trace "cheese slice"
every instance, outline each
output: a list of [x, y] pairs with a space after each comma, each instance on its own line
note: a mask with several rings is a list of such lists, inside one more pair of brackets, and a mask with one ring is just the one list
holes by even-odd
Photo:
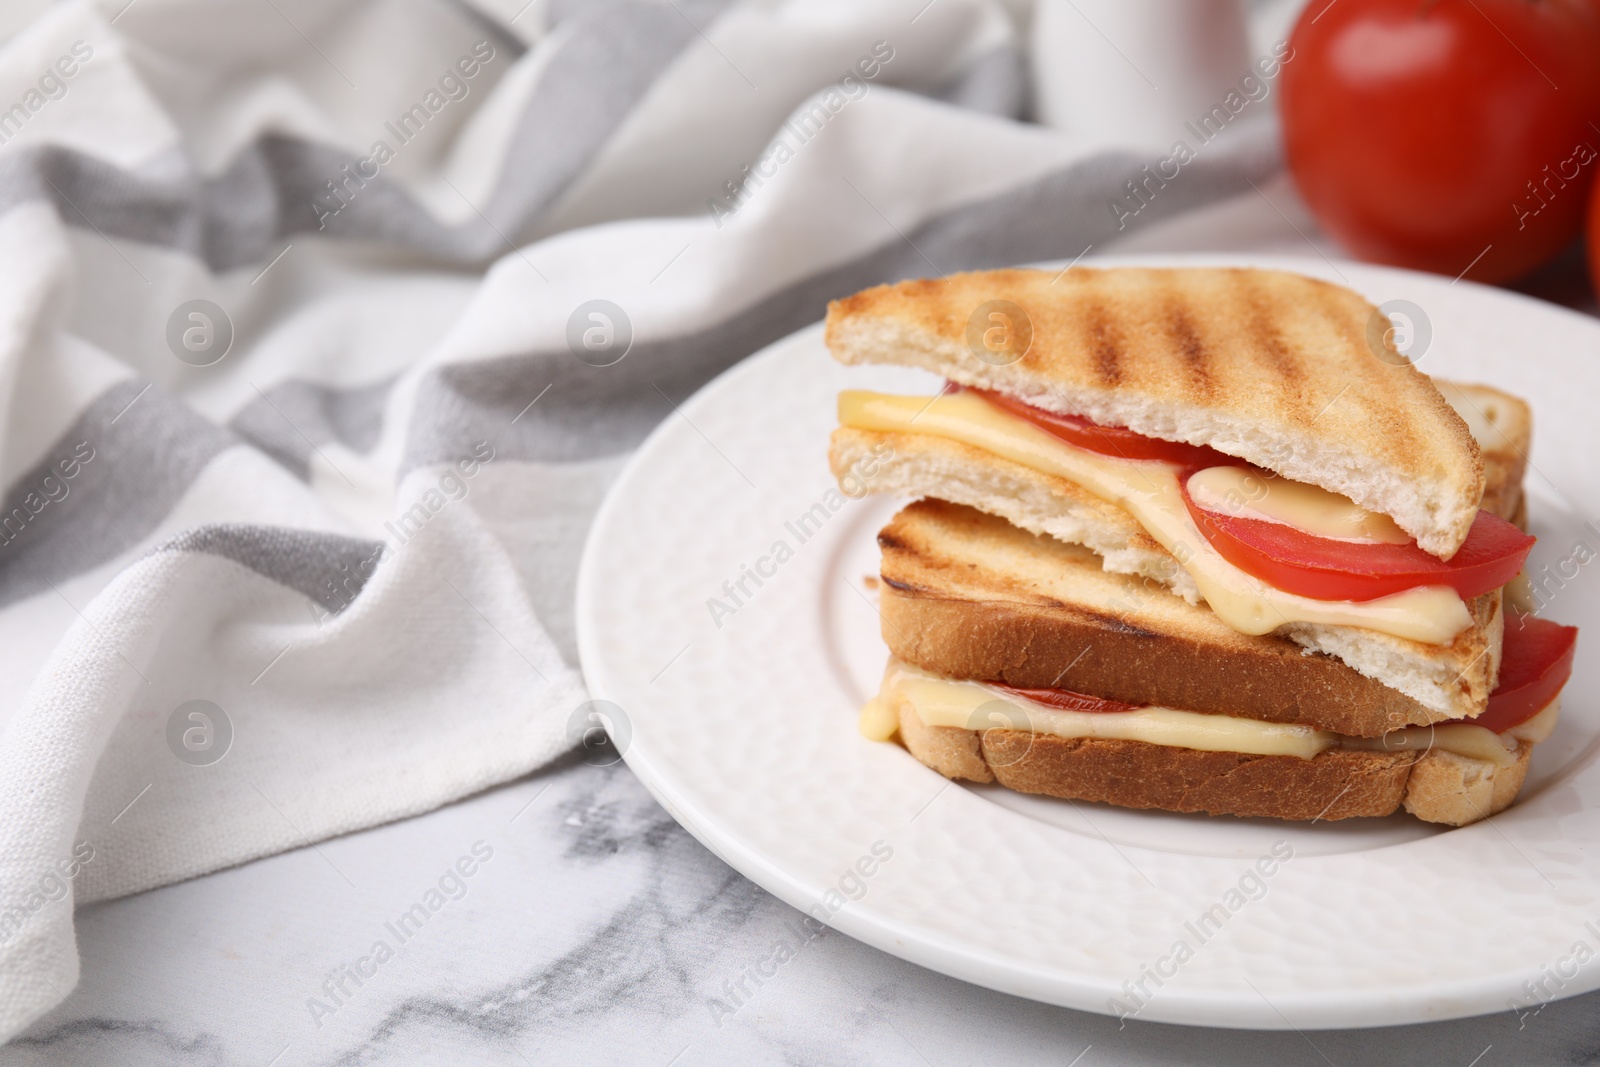
[[1542, 743], [1551, 736], [1559, 722], [1560, 708], [1559, 694], [1552, 702], [1531, 718], [1505, 731], [1503, 736], [1519, 741], [1525, 741], [1531, 744]]
[[887, 741], [893, 738], [898, 728], [898, 714], [895, 705], [880, 695], [873, 698], [864, 705], [858, 718], [858, 730], [867, 739], [877, 741]]
[[1105, 738], [1211, 751], [1294, 756], [1309, 759], [1337, 743], [1337, 735], [1314, 728], [1152, 706], [1121, 712], [1077, 712], [1048, 707], [976, 682], [951, 681], [899, 662], [890, 665], [879, 700], [896, 707], [909, 700], [927, 725], [982, 730], [995, 728], [1027, 731], [1071, 738]]
[[1449, 586], [1422, 587], [1365, 602], [1316, 600], [1278, 590], [1229, 563], [1205, 540], [1183, 504], [1175, 466], [1158, 461], [1123, 460], [1074, 447], [1022, 418], [1000, 410], [973, 393], [942, 394], [931, 399], [852, 390], [841, 393], [838, 408], [841, 425], [876, 432], [922, 433], [962, 442], [1050, 475], [1063, 478], [1128, 511], [1193, 576], [1205, 600], [1222, 620], [1238, 632], [1259, 635], [1296, 622], [1364, 628], [1427, 644], [1444, 645], [1473, 622], [1462, 598]]
[[1505, 735], [1497, 734], [1485, 728], [1465, 723], [1448, 723], [1434, 726], [1419, 726], [1393, 731], [1378, 738], [1345, 738], [1345, 747], [1388, 752], [1411, 750], [1426, 751], [1436, 749], [1506, 767], [1516, 762], [1516, 741]]
[[1554, 729], [1559, 713], [1559, 700], [1520, 726], [1501, 734], [1465, 722], [1406, 728], [1375, 738], [1355, 738], [1311, 727], [1152, 706], [1119, 712], [1078, 712], [1052, 708], [980, 682], [950, 680], [891, 658], [879, 693], [863, 708], [859, 729], [868, 739], [884, 741], [894, 737], [898, 708], [908, 701], [926, 725], [983, 731], [998, 728], [1073, 738], [1105, 738], [1200, 750], [1310, 759], [1333, 747], [1378, 751], [1441, 750], [1505, 767], [1516, 762], [1517, 741], [1541, 742]]
[[1412, 540], [1389, 516], [1360, 507], [1350, 499], [1317, 486], [1267, 474], [1246, 467], [1231, 465], [1201, 469], [1189, 477], [1186, 488], [1193, 502], [1207, 511], [1287, 525], [1322, 538], [1361, 544], [1409, 544]]

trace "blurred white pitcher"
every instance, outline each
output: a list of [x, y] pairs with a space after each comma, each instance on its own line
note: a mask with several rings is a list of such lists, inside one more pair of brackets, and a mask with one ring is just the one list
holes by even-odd
[[1164, 151], [1184, 135], [1183, 124], [1208, 111], [1234, 87], [1250, 65], [1248, 28], [1241, 0], [1038, 0], [1030, 39], [1036, 117], [1042, 123], [1094, 143]]

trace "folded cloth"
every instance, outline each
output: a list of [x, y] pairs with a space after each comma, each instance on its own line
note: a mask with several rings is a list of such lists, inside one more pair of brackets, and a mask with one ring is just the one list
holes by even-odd
[[760, 3], [453, 4], [441, 0], [67, 0], [0, 49], [0, 708], [0, 1038], [67, 997], [78, 978], [72, 905], [127, 894], [425, 810], [535, 769], [573, 746], [589, 723], [571, 635], [573, 571], [589, 517], [625, 455], [700, 384], [754, 350], [821, 316], [825, 301], [877, 282], [1078, 254], [1125, 231], [1243, 190], [1278, 166], [1270, 121], [1195, 151], [1174, 178], [1151, 180], [1148, 157], [1095, 153], [1026, 123], [1017, 38], [1005, 13], [987, 0]]

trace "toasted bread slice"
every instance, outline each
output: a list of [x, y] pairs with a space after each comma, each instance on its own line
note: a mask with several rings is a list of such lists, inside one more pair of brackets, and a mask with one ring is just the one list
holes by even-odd
[[[1369, 631], [1332, 627], [1302, 627], [1260, 636], [1240, 634], [1207, 609], [1169, 594], [1159, 581], [1106, 572], [1097, 556], [1081, 547], [1027, 532], [991, 514], [940, 500], [921, 500], [900, 511], [880, 533], [882, 587], [880, 599], [883, 638], [901, 660], [949, 677], [995, 680], [1021, 687], [1063, 687], [1123, 701], [1307, 725], [1359, 737], [1376, 737], [1394, 729], [1481, 714], [1497, 677], [1503, 624], [1501, 592], [1486, 594], [1468, 604], [1475, 622], [1448, 646], [1429, 646]], [[1334, 642], [1338, 659], [1306, 650]]]
[[1525, 528], [1526, 512], [1523, 485], [1532, 437], [1532, 415], [1530, 406], [1520, 398], [1490, 386], [1434, 380], [1444, 397], [1465, 421], [1478, 444], [1485, 471], [1485, 488], [1480, 507]]
[[916, 759], [949, 778], [999, 784], [1021, 792], [1108, 803], [1124, 807], [1307, 821], [1390, 815], [1401, 806], [1425, 821], [1460, 826], [1502, 811], [1515, 799], [1527, 772], [1533, 745], [1520, 742], [1514, 763], [1506, 767], [1437, 750], [1389, 752], [1332, 748], [1311, 759], [1202, 751], [1123, 740], [1060, 737], [999, 728], [982, 731], [926, 725], [908, 701], [898, 707], [900, 739]]
[[1079, 269], [1059, 273], [1018, 269], [971, 273], [873, 288], [829, 305], [825, 337], [834, 356], [844, 363], [889, 363], [924, 368], [958, 383], [1002, 391], [1043, 409], [1128, 427], [1151, 437], [1207, 445], [1289, 477], [1346, 495], [1368, 509], [1388, 514], [1427, 551], [1448, 559], [1464, 541], [1483, 495], [1484, 475], [1478, 448], [1466, 424], [1428, 379], [1389, 345], [1387, 320], [1366, 300], [1350, 290], [1296, 274], [1249, 269]]

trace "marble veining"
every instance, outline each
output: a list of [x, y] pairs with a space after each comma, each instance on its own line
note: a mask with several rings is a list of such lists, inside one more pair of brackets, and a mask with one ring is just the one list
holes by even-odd
[[[574, 761], [421, 817], [259, 862], [79, 912], [84, 977], [69, 1001], [0, 1052], [0, 1065], [128, 1064], [191, 1067], [515, 1064], [873, 1064], [938, 1065], [1008, 1063], [1087, 1067], [1141, 1064], [1442, 1064], [1460, 1067], [1593, 1063], [1600, 1059], [1600, 994], [1554, 1004], [1520, 1021], [1510, 1013], [1458, 1022], [1373, 1031], [1248, 1033], [1116, 1021], [1005, 996], [923, 970], [829, 930], [812, 934], [797, 913], [727, 867], [674, 823], [622, 765], [596, 768]], [[493, 849], [493, 858], [377, 972], [319, 1021], [306, 1009], [322, 981], [474, 841]]]

